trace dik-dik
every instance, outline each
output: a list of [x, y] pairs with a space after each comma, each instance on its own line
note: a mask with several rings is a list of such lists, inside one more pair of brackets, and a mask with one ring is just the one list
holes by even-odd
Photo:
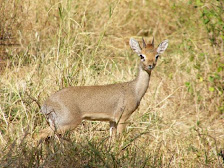
[[121, 134], [126, 126], [126, 122], [132, 113], [136, 110], [139, 105], [142, 98], [146, 92], [149, 85], [150, 76], [152, 71], [156, 65], [160, 54], [164, 52], [168, 46], [168, 40], [164, 40], [157, 48], [154, 48], [154, 39], [151, 44], [146, 44], [143, 38], [142, 40], [143, 44], [141, 48], [139, 44], [135, 39], [131, 38], [129, 42], [130, 46], [133, 50], [139, 56], [140, 60], [139, 67], [139, 71], [137, 76], [134, 80], [127, 82], [115, 84], [91, 86], [74, 86], [63, 89], [53, 94], [46, 100], [41, 109], [42, 113], [45, 115], [48, 120], [50, 125], [48, 128], [41, 130], [38, 136], [37, 135], [38, 139], [43, 139], [53, 135], [55, 132], [60, 134], [65, 132], [67, 130], [71, 130], [77, 127], [83, 120], [110, 121], [110, 135], [117, 133], [117, 134]]

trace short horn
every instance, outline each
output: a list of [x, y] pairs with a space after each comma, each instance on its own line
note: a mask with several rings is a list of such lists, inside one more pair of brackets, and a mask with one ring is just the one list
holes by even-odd
[[146, 48], [146, 44], [144, 38], [142, 36], [143, 48]]
[[153, 47], [154, 45], [154, 35], [151, 43], [152, 45]]

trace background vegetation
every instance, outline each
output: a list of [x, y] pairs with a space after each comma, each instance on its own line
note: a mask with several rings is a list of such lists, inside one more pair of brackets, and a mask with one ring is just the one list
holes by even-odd
[[[0, 77], [0, 167], [141, 167], [222, 167], [224, 154], [224, 59], [223, 55], [224, 25], [224, 3], [220, 0], [188, 0], [178, 1], [158, 0], [124, 1], [114, 0], [98, 1], [90, 0], [84, 1], [78, 0], [50, 1], [38, 0], [0, 0], [0, 48], [1, 52], [0, 59], [1, 72]], [[70, 86], [107, 84], [128, 81], [136, 76], [139, 59], [130, 49], [128, 43], [130, 36], [140, 40], [142, 36], [150, 42], [154, 35], [156, 46], [164, 39], [169, 39], [169, 47], [159, 60], [157, 65], [152, 74], [149, 88], [141, 103], [140, 107], [132, 116], [126, 133], [122, 139], [112, 143], [109, 142], [109, 123], [84, 121], [74, 132], [68, 133], [61, 138], [56, 137], [42, 144], [35, 144], [32, 140], [32, 135], [47, 125], [46, 120], [39, 110], [39, 106], [52, 93], [64, 87]], [[63, 139], [67, 139], [66, 143]]]

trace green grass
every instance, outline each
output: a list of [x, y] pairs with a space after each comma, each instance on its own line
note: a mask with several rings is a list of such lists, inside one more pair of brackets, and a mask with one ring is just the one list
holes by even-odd
[[[0, 11], [2, 15], [0, 19], [0, 42], [1, 58], [7, 58], [4, 71], [0, 73], [0, 167], [141, 167], [224, 167], [220, 153], [224, 148], [224, 106], [223, 85], [224, 81], [223, 32], [223, 13], [221, 1], [167, 1], [116, 1], [56, 1], [16, 1], [10, 2], [3, 0], [0, 4]], [[64, 87], [70, 86], [108, 84], [128, 81], [136, 77], [139, 58], [131, 50], [128, 44], [130, 36], [140, 40], [142, 36], [149, 41], [154, 37], [156, 46], [164, 39], [169, 39], [169, 46], [167, 50], [158, 61], [157, 67], [152, 72], [149, 88], [139, 107], [129, 120], [127, 131], [122, 138], [113, 142], [109, 142], [109, 124], [104, 122], [96, 122], [84, 121], [75, 131], [67, 133], [62, 137], [55, 137], [41, 144], [35, 144], [32, 139], [32, 135], [48, 125], [39, 107], [47, 97], [56, 91]]]

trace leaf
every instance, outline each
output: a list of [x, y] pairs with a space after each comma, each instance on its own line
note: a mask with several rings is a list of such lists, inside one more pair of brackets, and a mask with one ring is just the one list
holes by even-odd
[[202, 82], [203, 82], [203, 77], [200, 77], [199, 81]]
[[185, 82], [185, 84], [188, 88], [190, 86], [190, 82]]
[[203, 4], [200, 0], [196, 0], [196, 6], [202, 6]]
[[210, 21], [211, 20], [207, 18], [203, 20], [204, 24], [208, 24]]
[[215, 88], [213, 87], [209, 87], [209, 91], [212, 92], [214, 92]]
[[209, 76], [208, 80], [211, 82], [214, 82], [214, 77], [213, 76]]

